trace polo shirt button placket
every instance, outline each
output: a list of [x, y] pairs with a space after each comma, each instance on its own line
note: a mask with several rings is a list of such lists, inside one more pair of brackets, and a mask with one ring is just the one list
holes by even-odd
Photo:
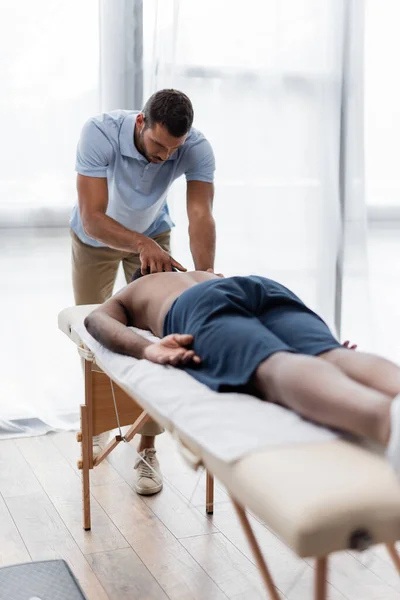
[[151, 162], [144, 167], [141, 180], [141, 191], [145, 194], [148, 190], [149, 186], [151, 182], [151, 172], [150, 168], [151, 166]]

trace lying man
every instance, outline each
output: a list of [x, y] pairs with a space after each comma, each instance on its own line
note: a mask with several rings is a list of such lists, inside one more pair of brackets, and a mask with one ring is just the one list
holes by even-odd
[[[189, 273], [166, 272], [139, 277], [88, 316], [84, 323], [92, 336], [111, 351], [162, 364], [168, 364], [185, 369], [192, 376], [216, 391], [240, 391], [253, 393], [263, 399], [280, 404], [315, 422], [375, 441], [387, 447], [387, 455], [396, 471], [400, 474], [400, 367], [378, 356], [347, 350], [336, 340], [325, 323], [292, 292], [277, 282], [258, 276], [220, 278], [213, 273], [196, 271]], [[131, 330], [129, 326], [149, 330], [161, 340], [155, 344]]]

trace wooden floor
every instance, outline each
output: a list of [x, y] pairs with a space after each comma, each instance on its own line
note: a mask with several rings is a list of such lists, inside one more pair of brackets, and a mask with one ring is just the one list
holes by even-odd
[[[120, 444], [106, 463], [92, 471], [92, 532], [84, 532], [81, 523], [81, 498], [80, 475], [75, 466], [79, 450], [73, 433], [0, 441], [0, 565], [53, 558], [65, 558], [79, 580], [89, 600], [158, 600], [170, 598], [174, 600], [221, 600], [227, 598], [249, 600], [266, 597], [258, 572], [227, 495], [221, 487], [217, 487], [215, 513], [209, 518], [204, 514], [205, 478], [194, 472], [182, 461], [170, 436], [166, 433], [158, 438], [159, 456], [165, 479], [165, 487], [161, 494], [153, 497], [139, 497], [132, 489], [135, 453], [133, 444]], [[400, 600], [400, 580], [382, 547], [377, 547], [363, 554], [341, 553], [334, 556], [329, 576], [329, 599], [370, 600]], [[252, 523], [283, 598], [291, 600], [311, 599], [313, 561], [300, 560], [263, 524], [251, 517]]]

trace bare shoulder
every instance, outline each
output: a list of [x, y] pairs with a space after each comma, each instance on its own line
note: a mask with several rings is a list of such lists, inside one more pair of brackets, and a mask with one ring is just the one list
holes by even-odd
[[124, 307], [130, 310], [134, 307], [135, 298], [137, 294], [138, 288], [140, 288], [140, 279], [130, 283], [124, 287], [115, 294], [110, 298], [124, 305]]
[[133, 311], [133, 307], [134, 287], [136, 282], [132, 282], [120, 290], [102, 304], [101, 304], [92, 312], [95, 313], [106, 314], [120, 320], [123, 315], [125, 315], [127, 321], [129, 321]]

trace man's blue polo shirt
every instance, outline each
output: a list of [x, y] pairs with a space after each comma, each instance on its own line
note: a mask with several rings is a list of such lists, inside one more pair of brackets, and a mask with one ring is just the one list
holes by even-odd
[[[108, 205], [106, 214], [129, 229], [149, 236], [153, 236], [168, 230], [174, 225], [168, 211], [167, 198], [168, 191], [174, 180], [185, 174], [187, 182], [194, 180], [213, 183], [215, 163], [212, 147], [202, 133], [192, 127], [184, 144], [166, 161], [158, 164], [150, 163], [139, 153], [134, 143], [134, 128], [138, 111], [117, 110], [91, 118], [84, 125], [78, 145], [76, 161], [76, 171], [84, 176], [107, 178], [108, 188]], [[82, 242], [94, 246], [104, 246], [104, 244], [88, 237], [84, 232], [77, 203], [73, 210], [70, 223], [73, 230]]]

